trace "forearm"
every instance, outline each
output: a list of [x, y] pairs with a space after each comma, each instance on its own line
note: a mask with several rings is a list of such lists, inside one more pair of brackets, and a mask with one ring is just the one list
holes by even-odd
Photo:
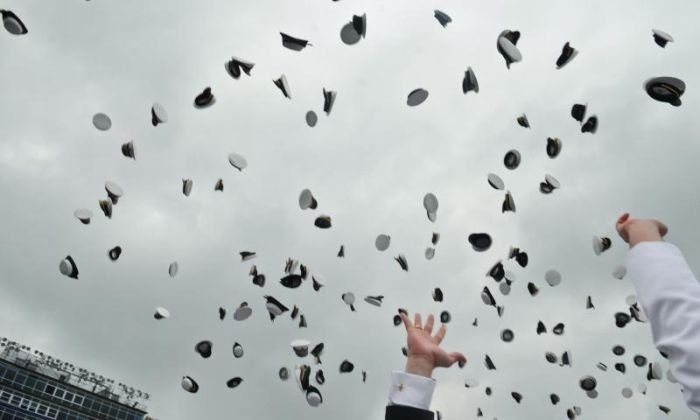
[[700, 286], [678, 248], [668, 243], [650, 239], [654, 236], [647, 233], [634, 236], [631, 231], [629, 243], [633, 246], [627, 257], [626, 263], [628, 271], [637, 291], [638, 298], [648, 317], [651, 327], [654, 341], [658, 349], [668, 354], [671, 367], [676, 377], [685, 390], [684, 397], [689, 407], [695, 411], [700, 413], [700, 334]]
[[631, 229], [629, 233], [629, 244], [631, 249], [638, 244], [644, 242], [651, 242], [662, 241], [662, 238], [657, 228], [646, 228], [644, 229]]

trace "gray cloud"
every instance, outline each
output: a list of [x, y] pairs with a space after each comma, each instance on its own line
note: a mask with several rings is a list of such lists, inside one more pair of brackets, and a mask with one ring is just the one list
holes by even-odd
[[[645, 381], [642, 369], [632, 368], [631, 354], [641, 353], [658, 361], [647, 325], [616, 329], [611, 318], [633, 291], [630, 282], [614, 280], [609, 272], [624, 259], [624, 245], [615, 238], [612, 251], [597, 258], [589, 249], [592, 235], [614, 235], [612, 223], [621, 211], [662, 218], [671, 228], [669, 240], [679, 245], [695, 269], [700, 250], [688, 226], [700, 209], [693, 191], [698, 107], [693, 94], [700, 68], [695, 52], [697, 5], [684, 2], [588, 2], [581, 4], [534, 2], [403, 4], [384, 2], [216, 2], [203, 6], [188, 2], [77, 2], [52, 6], [37, 0], [4, 4], [23, 18], [31, 32], [25, 37], [0, 36], [2, 91], [0, 98], [1, 285], [0, 308], [2, 334], [153, 393], [151, 413], [163, 419], [239, 416], [243, 418], [382, 418], [391, 369], [402, 369], [403, 331], [390, 325], [396, 307], [423, 312], [450, 309], [453, 318], [445, 345], [464, 351], [470, 361], [465, 370], [439, 371], [434, 405], [447, 419], [472, 417], [480, 406], [489, 418], [562, 418], [567, 406], [580, 404], [587, 418], [665, 418], [656, 405], [669, 405], [675, 419], [692, 419], [675, 384], [651, 383], [647, 395], [624, 400], [619, 390]], [[298, 363], [287, 344], [296, 337], [326, 341], [324, 405], [311, 410], [292, 382], [279, 382], [277, 369]], [[512, 245], [528, 250], [532, 264], [525, 270], [511, 266], [518, 278], [510, 297], [502, 297], [484, 274]], [[669, 74], [684, 78], [690, 90], [680, 109], [651, 101], [640, 87], [647, 77]], [[302, 290], [284, 290], [277, 283], [284, 260], [291, 255], [326, 276], [328, 284], [318, 295], [305, 284]], [[271, 294], [306, 313], [310, 328], [301, 331], [286, 317], [270, 324], [261, 295]], [[496, 36], [504, 28], [519, 29], [524, 60], [508, 71], [495, 49]], [[335, 223], [329, 232], [312, 227], [316, 213], [300, 211], [295, 203], [300, 190], [309, 187]], [[340, 43], [339, 30], [356, 13], [368, 13], [368, 37], [352, 48]], [[571, 104], [582, 101], [601, 118], [599, 134], [583, 136], [569, 114]], [[106, 180], [114, 180], [126, 190], [112, 220], [103, 219], [97, 206]], [[486, 173], [499, 172], [514, 195], [518, 214], [499, 214], [503, 195], [487, 187]], [[387, 295], [382, 309], [362, 304], [352, 314], [339, 299], [344, 292]], [[216, 311], [220, 305], [233, 309], [242, 301], [250, 301], [255, 313], [246, 323], [218, 322]], [[252, 285], [237, 252], [257, 250], [256, 266], [269, 277], [264, 291]], [[232, 54], [256, 62], [252, 77], [233, 81], [222, 67]], [[626, 344], [628, 375], [596, 370], [598, 360], [613, 365], [612, 345]], [[489, 231], [495, 239], [492, 249], [480, 255], [470, 250], [465, 239], [473, 231]], [[487, 283], [507, 308], [502, 320], [482, 304], [478, 293]], [[297, 54], [281, 47], [278, 31], [310, 39], [314, 45]], [[69, 252], [78, 262], [82, 278], [76, 282], [58, 274], [57, 262]], [[582, 52], [566, 69], [555, 71], [554, 62], [565, 40]], [[420, 202], [429, 190], [441, 199], [437, 223], [427, 221]], [[601, 396], [590, 401], [576, 385], [583, 374], [597, 375]], [[193, 97], [206, 86], [212, 86], [218, 102], [206, 111], [192, 108]], [[475, 69], [482, 92], [463, 96], [460, 80], [468, 65]], [[547, 365], [543, 352], [572, 350], [573, 368]], [[538, 320], [568, 325], [563, 337], [535, 336]], [[148, 111], [155, 100], [166, 106], [171, 121], [153, 129]], [[651, 28], [659, 26], [678, 39], [664, 51], [651, 42]], [[523, 165], [512, 173], [501, 166], [504, 153], [513, 147], [523, 152]], [[405, 107], [406, 95], [418, 86], [430, 90], [430, 98], [418, 108]], [[546, 197], [536, 191], [546, 172], [560, 179], [563, 188]], [[547, 136], [559, 136], [565, 144], [561, 156], [552, 161], [543, 153]], [[346, 357], [370, 375], [364, 385], [359, 374], [337, 375], [337, 366]], [[109, 132], [97, 132], [89, 121], [95, 112], [107, 112], [115, 123]], [[339, 91], [335, 109], [328, 118], [322, 112], [322, 87]], [[214, 358], [198, 360], [192, 346], [204, 337], [214, 342]], [[196, 378], [203, 389], [194, 396], [181, 391], [178, 380], [185, 373]], [[559, 288], [548, 288], [542, 278], [548, 268], [559, 268], [565, 280]], [[443, 234], [433, 262], [422, 257], [433, 230]], [[239, 174], [225, 159], [232, 150], [247, 157], [250, 166]], [[287, 101], [271, 82], [284, 72], [289, 80], [293, 99]], [[82, 226], [71, 215], [80, 206], [94, 210], [92, 225]], [[392, 234], [392, 247], [382, 254], [372, 247], [377, 233]], [[445, 30], [431, 17], [436, 6], [452, 15], [454, 22]], [[118, 146], [130, 139], [137, 145], [137, 161], [121, 157]], [[159, 323], [150, 318], [156, 305], [169, 308], [173, 318]], [[117, 243], [125, 249], [119, 263], [108, 262], [106, 251]], [[517, 333], [513, 344], [501, 344], [497, 333], [507, 326]], [[306, 127], [303, 115], [311, 108], [321, 116], [316, 129]], [[181, 178], [193, 178], [195, 187], [189, 199], [180, 194]], [[401, 252], [407, 255], [411, 271], [405, 274], [391, 258]], [[231, 376], [243, 376], [245, 383], [234, 391], [223, 386]], [[526, 111], [533, 130], [518, 128], [514, 118]], [[234, 340], [246, 346], [243, 360], [230, 357]], [[469, 391], [462, 386], [466, 377], [479, 377], [482, 386]], [[436, 285], [446, 292], [441, 306], [429, 298]], [[492, 355], [498, 371], [483, 368], [484, 353]], [[542, 288], [536, 299], [527, 295], [528, 280]], [[171, 280], [166, 269], [176, 259], [181, 273]], [[562, 396], [562, 404], [552, 408], [547, 399], [552, 391]], [[224, 178], [225, 193], [213, 193], [217, 178]], [[509, 397], [515, 389], [525, 396], [520, 406]], [[597, 309], [586, 311], [585, 296], [592, 295]], [[335, 258], [339, 245], [346, 245], [346, 259]], [[493, 397], [484, 396], [485, 384], [494, 388]]]

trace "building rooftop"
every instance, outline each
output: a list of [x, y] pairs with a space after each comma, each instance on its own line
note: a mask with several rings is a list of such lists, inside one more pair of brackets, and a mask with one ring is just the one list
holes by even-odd
[[147, 410], [146, 403], [150, 398], [149, 394], [142, 391], [93, 372], [79, 367], [29, 347], [0, 336], [0, 359], [56, 380], [137, 410], [145, 414]]

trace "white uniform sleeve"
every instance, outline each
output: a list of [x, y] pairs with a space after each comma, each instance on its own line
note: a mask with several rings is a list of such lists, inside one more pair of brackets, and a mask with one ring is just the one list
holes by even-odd
[[436, 383], [435, 379], [406, 373], [399, 371], [392, 371], [392, 385], [389, 394], [389, 404], [408, 406], [425, 410], [429, 410]]
[[630, 250], [626, 258], [628, 272], [636, 289], [638, 299], [646, 313], [651, 326], [654, 343], [658, 349], [668, 355], [672, 372], [683, 388], [684, 399], [691, 410], [700, 413], [700, 285], [692, 273], [681, 252], [675, 245], [665, 242], [641, 242]]

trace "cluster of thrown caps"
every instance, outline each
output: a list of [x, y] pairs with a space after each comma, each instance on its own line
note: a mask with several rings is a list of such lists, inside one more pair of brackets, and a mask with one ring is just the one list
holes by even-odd
[[[663, 379], [663, 368], [659, 362], [649, 363], [646, 357], [642, 355], [634, 355], [633, 360], [635, 366], [642, 368], [647, 367], [646, 379], [650, 381]], [[585, 375], [579, 381], [580, 388], [591, 398], [597, 398], [597, 379], [591, 375]], [[561, 359], [561, 366], [572, 366], [570, 352], [566, 350]], [[611, 349], [614, 355], [620, 357], [624, 355], [626, 351], [622, 345], [616, 345]], [[486, 354], [484, 361], [486, 368], [490, 370], [496, 370], [496, 366], [490, 356]], [[469, 379], [465, 381], [465, 388], [476, 388], [480, 383], [475, 379]], [[503, 340], [507, 342], [511, 341], [513, 337], [512, 331], [504, 330], [501, 334]], [[568, 418], [572, 419], [581, 414], [575, 407], [566, 411]], [[545, 358], [550, 363], [557, 363], [557, 355], [547, 351]], [[621, 390], [622, 397], [631, 398], [633, 394], [632, 388], [626, 387]], [[564, 333], [564, 325], [560, 323], [553, 328], [553, 333], [559, 335]], [[546, 333], [546, 328], [540, 320], [537, 329], [537, 335]], [[624, 363], [615, 363], [615, 369], [624, 374], [626, 370]], [[675, 384], [677, 380], [669, 369], [666, 373], [668, 381]], [[512, 392], [511, 395], [518, 404], [523, 398], [519, 392]], [[551, 394], [550, 398], [553, 405], [559, 404], [560, 400], [557, 394]], [[647, 386], [639, 383], [638, 389], [641, 394], [646, 394]], [[602, 371], [607, 371], [607, 365], [601, 362], [596, 365]], [[659, 406], [660, 410], [666, 413], [671, 412], [666, 406]], [[490, 396], [492, 392], [490, 387], [486, 387], [486, 395]], [[666, 354], [660, 353], [666, 358]]]
[[[582, 414], [582, 409], [578, 406], [574, 406], [567, 409], [567, 418], [573, 419]], [[465, 381], [465, 388], [477, 388], [479, 384], [478, 380], [474, 379], [469, 379]], [[510, 394], [517, 404], [520, 404], [523, 399], [523, 395], [521, 393], [513, 391]], [[556, 405], [560, 402], [560, 398], [557, 394], [553, 393], [549, 395], [552, 405]], [[487, 396], [491, 396], [493, 392], [492, 388], [486, 385], [485, 389], [485, 393]], [[584, 377], [581, 381], [585, 381], [586, 387], [591, 385], [589, 377]], [[483, 417], [483, 412], [481, 408], [477, 408], [477, 417]]]
[[[497, 51], [502, 55], [506, 62], [509, 69], [511, 64], [522, 60], [522, 55], [516, 45], [520, 37], [520, 31], [515, 31], [505, 30], [498, 36], [497, 43]], [[464, 95], [471, 91], [479, 94], [479, 85], [478, 80], [472, 68], [468, 67], [463, 77], [462, 84], [462, 88]], [[420, 105], [427, 100], [429, 93], [425, 88], [417, 88], [410, 92], [407, 98], [407, 105], [413, 107]], [[570, 62], [578, 53], [573, 47], [567, 42], [563, 48], [562, 52], [556, 62], [557, 69], [560, 69]], [[439, 10], [435, 10], [434, 15], [443, 27], [446, 27], [452, 20], [450, 16]]]
[[[211, 357], [213, 349], [213, 343], [208, 340], [202, 340], [196, 344], [194, 349], [202, 358], [207, 359]], [[197, 393], [199, 390], [199, 385], [196, 380], [189, 376], [182, 376], [181, 385], [184, 390], [191, 393]], [[244, 350], [241, 344], [236, 341], [231, 349], [235, 358], [241, 358], [244, 354]], [[227, 388], [237, 388], [244, 380], [240, 377], [234, 377], [226, 381]]]
[[[515, 273], [506, 270], [501, 259], [486, 273], [486, 277], [492, 277], [495, 281], [500, 283], [499, 288], [502, 294], [506, 296], [510, 294], [511, 286], [515, 279]], [[495, 308], [499, 317], [502, 317], [504, 310], [504, 306], [499, 306], [495, 298], [487, 286], [482, 289], [481, 297], [484, 304]], [[528, 254], [516, 247], [511, 247], [508, 255], [508, 259], [514, 259], [521, 268], [527, 267], [529, 260]], [[486, 234], [476, 234], [469, 238], [474, 244], [478, 244], [479, 236], [483, 235], [484, 245], [488, 244], [490, 246], [490, 237]], [[532, 296], [536, 295], [539, 291], [533, 283], [528, 283], [528, 290]], [[505, 341], [511, 341], [514, 336], [511, 332], [504, 332]], [[477, 326], [479, 321], [475, 319], [472, 325]]]
[[[655, 100], [668, 103], [674, 106], [681, 106], [681, 98], [686, 88], [684, 81], [674, 77], [656, 77], [645, 82], [644, 89]], [[504, 58], [507, 68], [510, 69], [511, 64], [522, 61], [522, 55], [517, 46], [520, 36], [520, 31], [505, 30], [497, 37], [497, 50]], [[566, 42], [559, 57], [556, 61], [556, 69], [562, 69], [578, 55], [578, 51]], [[465, 73], [462, 85], [464, 95], [470, 91], [479, 92], [479, 85], [473, 70], [470, 66]], [[417, 106], [426, 101], [430, 93], [421, 87], [408, 93], [407, 106]], [[673, 41], [673, 37], [661, 30], [653, 29], [653, 40], [664, 49], [668, 43]], [[597, 129], [597, 116], [591, 116], [584, 124], [582, 115], [579, 120], [582, 124], [581, 131], [585, 133], [595, 133]], [[452, 20], [448, 15], [435, 9], [435, 17], [444, 27]], [[519, 117], [518, 122], [525, 127], [529, 127], [526, 117], [522, 122]]]
[[[309, 405], [315, 407], [319, 405], [323, 402], [322, 394], [318, 388], [310, 383], [312, 368], [307, 364], [303, 364], [295, 367], [294, 372], [296, 381], [301, 391], [305, 393], [306, 399]], [[304, 358], [311, 354], [314, 358], [316, 364], [321, 364], [321, 356], [324, 350], [324, 343], [319, 343], [310, 350], [310, 342], [306, 340], [294, 340], [290, 344], [296, 356], [300, 358]], [[211, 341], [205, 340], [196, 344], [195, 350], [202, 358], [209, 358], [212, 354], [212, 350], [213, 346]], [[184, 390], [191, 393], [196, 393], [199, 389], [198, 383], [190, 376], [184, 376], [181, 381], [181, 385]], [[354, 372], [354, 364], [346, 359], [339, 366], [339, 372], [342, 374]], [[233, 346], [233, 354], [235, 358], [239, 358], [243, 357], [244, 351], [240, 343], [236, 342]], [[322, 386], [325, 382], [325, 376], [322, 369], [318, 369], [314, 376], [317, 385]], [[239, 377], [235, 377], [228, 380], [225, 384], [230, 388], [234, 388], [240, 385], [244, 380]], [[278, 375], [281, 380], [286, 381], [289, 379], [290, 371], [286, 366], [279, 369]], [[362, 372], [362, 381], [366, 382], [367, 375], [365, 371]]]
[[[304, 189], [300, 194], [298, 200], [299, 206], [303, 211], [308, 209], [315, 210], [318, 206], [318, 202], [309, 189]], [[332, 226], [331, 217], [327, 215], [320, 215], [315, 219], [314, 224], [317, 227], [321, 229], [327, 229]]]
[[[649, 362], [645, 356], [637, 354], [633, 358], [634, 365], [639, 368], [647, 368], [646, 377], [647, 381], [659, 380], [663, 379], [663, 368], [661, 364], [657, 362]], [[587, 375], [579, 380], [579, 385], [586, 393], [591, 398], [595, 398], [599, 395], [596, 390], [597, 384], [597, 380], [592, 375]], [[621, 357], [626, 353], [626, 349], [621, 345], [614, 345], [611, 352], [617, 357]], [[633, 394], [632, 388], [624, 387], [621, 392], [623, 398], [631, 398]], [[623, 374], [627, 373], [625, 363], [615, 363], [614, 369]], [[669, 369], [667, 372], [667, 379], [672, 383], [678, 382]], [[600, 362], [596, 365], [601, 371], [605, 372], [609, 369], [606, 364]], [[647, 388], [645, 384], [639, 384], [638, 391], [642, 394], [646, 394]], [[658, 407], [667, 414], [670, 410], [663, 406]], [[660, 353], [665, 357], [667, 355]]]
[[[286, 261], [284, 270], [286, 274], [279, 281], [284, 287], [293, 289], [298, 288], [309, 275], [309, 271], [307, 267], [296, 260], [290, 258]], [[265, 295], [265, 305], [270, 318], [273, 323], [276, 318], [289, 311], [288, 307], [272, 296]], [[237, 321], [244, 321], [252, 315], [252, 309], [247, 302], [242, 302], [238, 308], [234, 311], [233, 318]], [[265, 274], [259, 273], [256, 266], [252, 264], [249, 274], [252, 278], [253, 284], [260, 287], [264, 287], [266, 280]], [[295, 305], [290, 314], [292, 320], [299, 318], [299, 328], [306, 328], [308, 327], [305, 315], [300, 313], [300, 309]], [[314, 291], [319, 291], [325, 284], [323, 279], [318, 273], [312, 276], [312, 283]], [[170, 314], [167, 309], [158, 307], [153, 317], [158, 320], [169, 318]], [[256, 253], [249, 251], [243, 251], [239, 253], [243, 262], [255, 258]], [[169, 267], [169, 275], [174, 278], [179, 271], [179, 266], [177, 262], [172, 262]], [[225, 308], [219, 307], [219, 319], [224, 320], [227, 312]]]
[[[239, 79], [243, 72], [249, 77], [255, 64], [246, 60], [234, 57], [225, 64], [225, 69], [230, 76], [235, 79]], [[284, 33], [280, 33], [283, 46], [294, 51], [301, 51], [306, 47], [312, 45], [306, 40], [294, 37]], [[207, 108], [215, 103], [216, 99], [212, 91], [211, 87], [207, 87], [195, 97], [194, 104], [196, 108]], [[284, 73], [278, 78], [273, 80], [274, 85], [280, 90], [284, 97], [291, 100], [292, 97], [290, 85]], [[326, 115], [330, 115], [337, 95], [336, 91], [328, 90], [324, 88], [323, 91], [324, 102], [323, 109]], [[366, 30], [366, 16], [361, 17], [355, 16], [350, 24], [350, 28], [354, 32], [356, 27], [359, 30]], [[318, 117], [315, 111], [309, 110], [306, 114], [305, 119], [308, 126], [313, 127], [318, 123]], [[364, 32], [362, 32], [360, 36], [364, 37]]]
[[[505, 154], [503, 161], [505, 167], [509, 170], [515, 170], [520, 166], [522, 157], [518, 150], [512, 149]], [[553, 176], [547, 173], [543, 182], [540, 182], [540, 191], [544, 194], [550, 194], [555, 190], [560, 188], [562, 184]], [[547, 156], [553, 159], [557, 157], [560, 153], [562, 148], [562, 141], [558, 138], [547, 138], [546, 150]], [[505, 190], [505, 184], [501, 177], [494, 173], [489, 173], [487, 177], [487, 181], [490, 186], [497, 190]], [[502, 212], [516, 212], [516, 206], [511, 192], [507, 191], [501, 207]], [[530, 128], [528, 117], [524, 114], [517, 118], [518, 124], [526, 128]], [[594, 121], [597, 127], [597, 118]]]
[[[653, 99], [677, 106], [681, 105], [680, 97], [685, 93], [685, 83], [679, 79], [671, 77], [657, 77], [645, 82], [645, 90]], [[522, 55], [517, 46], [521, 35], [519, 31], [503, 30], [497, 38], [497, 51], [503, 56], [507, 67], [522, 60]], [[366, 36], [367, 26], [367, 15], [353, 15], [351, 21], [342, 27], [340, 37], [345, 44], [352, 45], [357, 43]], [[16, 14], [8, 10], [0, 10], [5, 29], [12, 35], [24, 35], [28, 33], [27, 27]], [[255, 64], [244, 60], [233, 57], [225, 66], [226, 70], [233, 78], [238, 79], [242, 71], [249, 76]], [[294, 51], [300, 51], [312, 44], [307, 40], [295, 37], [281, 32], [282, 46]], [[578, 51], [566, 42], [556, 62], [556, 68], [561, 69], [577, 56]], [[195, 98], [195, 106], [199, 108], [209, 107], [216, 100], [209, 86]], [[470, 66], [463, 79], [463, 90], [465, 94], [470, 91], [479, 92], [478, 82]], [[419, 88], [410, 93], [407, 102], [409, 106], [419, 105], [427, 99], [429, 91]], [[653, 29], [653, 41], [664, 49], [669, 42], [674, 42], [673, 37], [664, 31]], [[284, 96], [291, 99], [291, 95], [288, 83], [284, 74], [278, 79], [274, 80], [274, 84], [281, 90]], [[434, 16], [444, 28], [453, 20], [447, 13], [435, 9]], [[318, 119], [313, 111], [309, 111], [306, 117], [307, 123], [313, 127]], [[167, 116], [163, 119], [153, 111], [153, 125], [167, 121]], [[329, 114], [329, 110], [324, 104], [324, 110]], [[324, 99], [327, 94], [324, 89]]]
[[[151, 123], [155, 127], [168, 121], [168, 116], [164, 106], [156, 102], [151, 106]], [[93, 116], [93, 124], [99, 131], [107, 131], [112, 127], [112, 122], [109, 116], [103, 113], [98, 113]], [[238, 153], [230, 153], [228, 157], [229, 163], [235, 168], [241, 171], [246, 168], [248, 164], [246, 159]], [[211, 94], [211, 90], [208, 88], [195, 99], [195, 105], [200, 107], [210, 105], [214, 100]], [[121, 152], [124, 157], [135, 160], [136, 158], [136, 149], [133, 140], [121, 145]], [[190, 196], [194, 183], [192, 179], [182, 179], [182, 193], [186, 196]], [[214, 187], [214, 191], [224, 191], [223, 179], [219, 178]], [[112, 209], [102, 210], [106, 213]]]
[[[439, 202], [434, 193], [427, 193], [424, 197], [423, 202], [423, 206], [427, 216], [428, 220], [434, 223], [437, 219], [437, 211], [439, 207]], [[491, 244], [491, 237], [485, 233], [474, 233], [469, 236], [469, 242], [474, 250], [481, 252], [487, 250]], [[375, 245], [376, 249], [382, 252], [387, 250], [390, 246], [391, 242], [391, 236], [387, 234], [379, 234], [375, 240]], [[425, 253], [426, 259], [431, 260], [435, 254], [435, 247], [438, 243], [440, 239], [440, 234], [436, 232], [432, 232], [431, 241], [432, 246], [427, 247]], [[395, 259], [402, 270], [409, 271], [407, 259], [404, 254], [399, 254]]]
[[[105, 190], [109, 199], [99, 200], [99, 205], [105, 216], [111, 219], [113, 210], [113, 206], [117, 204], [119, 200], [123, 195], [123, 189], [118, 185], [110, 180], [105, 183]], [[59, 262], [59, 272], [64, 275], [71, 278], [78, 279], [79, 274], [79, 270], [75, 261], [69, 254]], [[87, 225], [91, 223], [93, 213], [88, 209], [82, 208], [74, 211], [74, 215], [82, 224]], [[117, 261], [121, 255], [122, 249], [120, 246], [116, 246], [108, 251], [108, 257], [113, 261]]]
[[[248, 165], [247, 160], [241, 155], [236, 153], [230, 153], [228, 156], [228, 160], [231, 165], [241, 173]], [[188, 178], [182, 180], [182, 193], [188, 197], [191, 193], [193, 186], [194, 181]], [[214, 191], [219, 191], [223, 192], [224, 188], [223, 179], [219, 178], [217, 181], [214, 188]]]
[[[653, 99], [679, 106], [685, 90], [684, 81], [670, 77], [658, 77], [645, 82], [645, 90]], [[517, 31], [504, 31], [498, 37], [497, 48], [506, 61], [507, 67], [523, 58], [516, 46], [521, 34]], [[341, 39], [348, 44], [354, 44], [366, 35], [366, 15], [356, 17], [341, 30]], [[311, 406], [317, 406], [322, 400], [320, 392], [308, 383], [309, 370], [301, 366], [297, 379]], [[576, 104], [571, 110], [572, 117], [582, 124], [581, 132], [596, 133], [598, 121], [596, 116], [591, 116], [585, 123], [586, 105]], [[23, 22], [12, 11], [0, 10], [5, 28], [11, 34], [22, 35], [28, 32]], [[110, 200], [100, 200], [100, 206], [106, 217], [111, 218], [112, 208], [122, 193], [119, 187], [112, 183], [106, 187]], [[226, 69], [232, 77], [239, 78], [242, 71], [249, 75], [254, 64], [234, 58], [227, 64]], [[476, 251], [481, 251], [490, 248], [491, 240], [487, 234], [472, 234], [469, 241]], [[60, 273], [78, 279], [78, 269], [72, 257], [68, 255], [59, 265]], [[284, 47], [298, 51], [311, 44], [307, 41], [281, 33]], [[272, 320], [288, 309], [274, 298], [266, 296], [266, 304]], [[473, 71], [470, 67], [465, 73], [463, 84], [464, 93], [480, 90]], [[167, 113], [162, 105], [155, 103], [151, 110], [151, 119], [154, 126], [167, 121]], [[567, 41], [556, 64], [558, 69], [565, 66], [577, 53]], [[209, 87], [195, 98], [195, 107], [206, 107], [214, 103], [215, 99]], [[111, 129], [111, 121], [107, 115], [100, 113], [93, 116], [93, 123], [101, 132]], [[417, 89], [409, 95], [408, 104], [414, 106], [424, 102], [429, 93], [423, 89]], [[598, 255], [611, 247], [610, 239], [594, 237], [593, 244], [594, 252]], [[504, 160], [507, 169], [516, 169], [520, 162], [518, 151], [509, 151]], [[542, 193], [549, 193], [560, 186], [557, 180], [548, 175], [540, 186]], [[433, 196], [424, 201], [429, 220], [434, 221], [437, 209], [437, 199]], [[549, 138], [547, 142], [547, 152], [550, 157], [556, 157], [561, 149], [561, 140]], [[306, 189], [300, 197], [300, 207], [316, 209], [316, 201]], [[590, 395], [595, 392], [596, 380], [589, 375], [580, 380], [580, 386]], [[672, 36], [654, 29], [654, 40], [661, 48], [673, 40]], [[324, 90], [324, 111], [328, 114], [332, 108], [336, 93]], [[230, 154], [229, 162], [240, 171], [248, 165], [241, 155]], [[206, 358], [211, 355], [211, 342], [204, 341], [197, 344], [196, 351]], [[92, 214], [88, 209], [79, 209], [74, 214], [83, 224], [89, 224]], [[249, 317], [252, 311], [245, 302], [237, 310], [234, 318], [241, 320]], [[190, 392], [196, 392], [199, 387], [191, 377], [183, 377], [182, 387]], [[274, 81], [286, 97], [291, 97], [286, 79], [283, 74], [280, 79]], [[648, 379], [660, 379], [660, 364], [649, 364]], [[135, 149], [132, 141], [121, 146], [124, 156], [135, 159]], [[387, 249], [391, 238], [386, 235], [380, 235], [375, 243], [379, 250]], [[550, 286], [557, 285], [561, 278], [555, 271], [549, 271], [545, 277]], [[435, 17], [445, 28], [452, 19], [445, 13], [435, 10]], [[503, 182], [494, 174], [489, 174], [489, 184], [496, 189], [504, 189]], [[513, 201], [508, 192], [502, 211], [516, 211]], [[265, 275], [259, 275], [254, 265], [251, 271], [255, 283], [262, 287]], [[154, 316], [157, 320], [167, 318], [171, 315], [166, 309], [158, 307]], [[330, 227], [330, 217], [322, 216], [315, 223], [318, 227], [325, 228]], [[116, 262], [122, 252], [120, 246], [109, 250], [109, 258]], [[377, 306], [381, 305], [382, 296], [368, 296], [365, 300], [369, 303]], [[183, 193], [188, 196], [192, 187], [192, 180], [183, 180]], [[509, 330], [503, 330], [500, 337], [507, 342], [512, 341], [513, 333]], [[342, 298], [353, 310], [354, 296], [347, 292]], [[307, 115], [307, 123], [312, 127], [318, 120], [312, 110]], [[233, 347], [234, 357], [242, 357], [243, 348], [237, 342]], [[488, 304], [496, 304], [486, 287], [483, 300]], [[344, 361], [340, 369], [342, 373], [352, 371], [352, 363]], [[647, 359], [639, 355], [634, 358], [635, 365], [642, 367]], [[442, 291], [436, 287], [432, 297], [437, 301], [442, 301]], [[237, 386], [243, 381], [237, 377], [226, 382], [232, 388]], [[575, 407], [567, 412], [570, 419], [580, 414], [580, 409]], [[528, 118], [524, 115], [517, 120], [524, 127], [529, 127]], [[177, 263], [172, 263], [169, 270], [172, 277], [177, 273]], [[616, 320], [619, 327], [627, 322], [617, 313]], [[445, 311], [440, 317], [443, 322], [449, 322], [449, 313]], [[612, 350], [618, 356], [625, 352], [619, 345]], [[556, 335], [560, 329], [563, 334], [563, 324], [559, 324], [552, 330]], [[624, 388], [623, 395], [628, 398], [633, 394], [629, 388]], [[407, 271], [405, 257], [396, 260]], [[297, 341], [294, 349], [297, 354], [304, 351]], [[280, 371], [280, 377], [284, 379], [289, 375], [283, 367]], [[487, 368], [496, 368], [486, 355]], [[616, 364], [616, 369], [624, 373], [624, 364]], [[518, 403], [522, 397], [517, 393], [511, 393]], [[615, 277], [621, 278], [625, 274], [616, 269]], [[220, 179], [215, 190], [224, 190]], [[559, 398], [552, 394], [552, 403], [557, 404]], [[662, 405], [658, 407], [667, 414], [670, 410]], [[433, 244], [437, 244], [438, 234], [433, 234]], [[220, 317], [225, 316], [225, 310], [220, 307]], [[317, 380], [323, 377], [320, 369], [316, 376]], [[314, 290], [320, 288], [314, 278]], [[599, 368], [606, 370], [605, 364], [600, 363]]]
[[[315, 407], [319, 405], [323, 402], [322, 396], [320, 390], [311, 383], [312, 367], [306, 363], [295, 367], [294, 372], [295, 378], [301, 392], [305, 393], [306, 399], [309, 405]], [[293, 350], [296, 356], [300, 358], [304, 358], [311, 354], [314, 358], [316, 365], [321, 364], [320, 357], [324, 349], [324, 344], [320, 343], [315, 346], [309, 352], [310, 342], [306, 340], [294, 340], [291, 344]], [[339, 374], [346, 374], [354, 371], [354, 364], [347, 360], [343, 360], [339, 367]], [[322, 386], [325, 382], [325, 376], [322, 369], [318, 369], [314, 375], [317, 385]], [[288, 380], [290, 373], [288, 367], [281, 367], [278, 374], [280, 379], [284, 381]], [[367, 375], [365, 371], [362, 371], [362, 381], [366, 382]]]

